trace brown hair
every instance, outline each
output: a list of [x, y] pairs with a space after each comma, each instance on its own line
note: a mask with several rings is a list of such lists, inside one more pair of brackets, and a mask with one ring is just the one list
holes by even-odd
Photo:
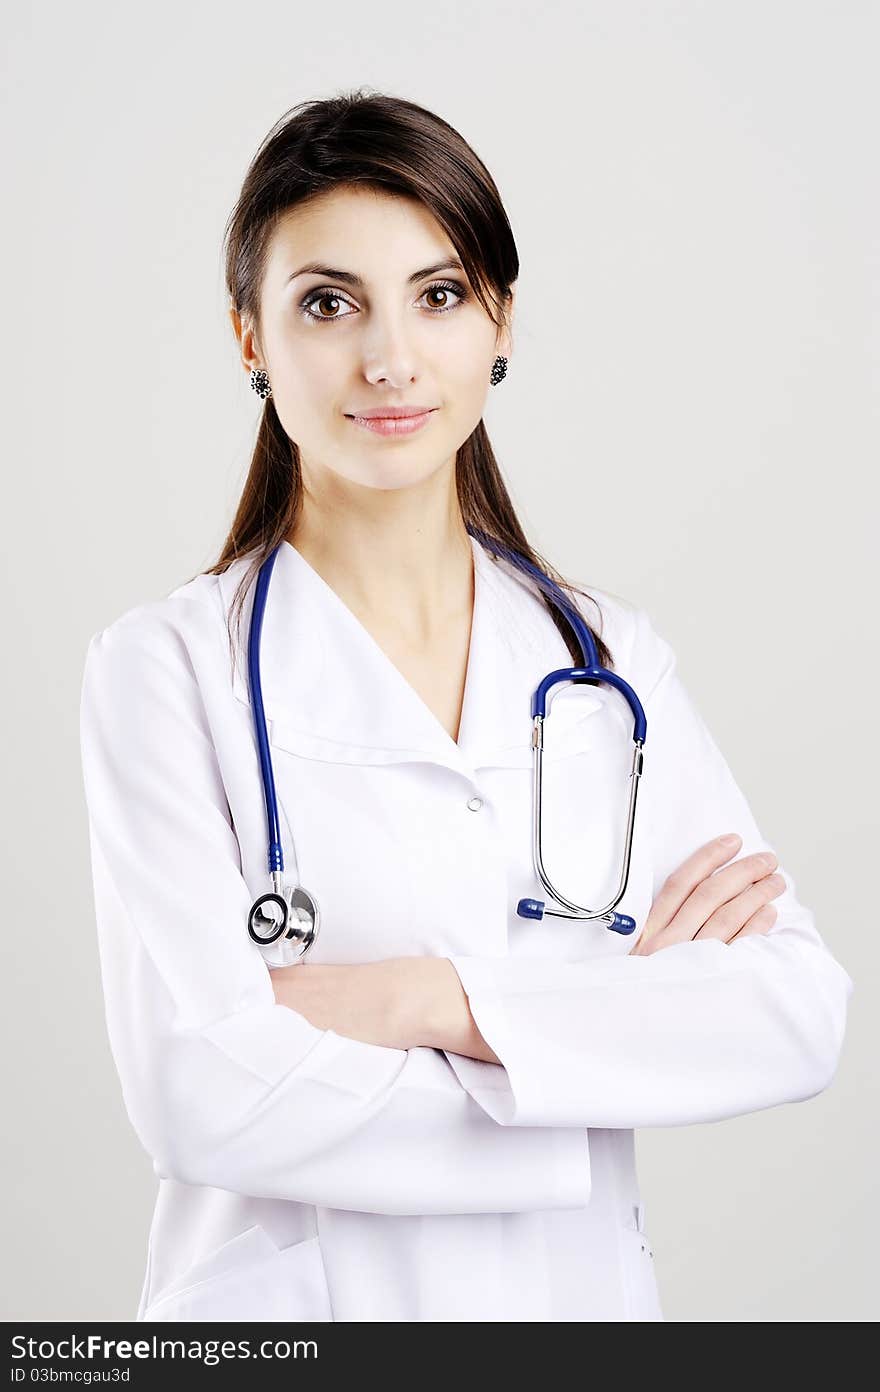
[[[361, 89], [327, 99], [302, 102], [284, 114], [268, 133], [251, 162], [224, 234], [225, 278], [232, 308], [249, 318], [259, 338], [261, 287], [272, 233], [283, 212], [335, 186], [359, 185], [419, 200], [433, 215], [455, 246], [475, 295], [498, 328], [502, 324], [520, 264], [512, 231], [492, 175], [460, 134], [441, 117], [410, 101]], [[203, 574], [219, 574], [244, 554], [254, 551], [254, 563], [246, 570], [231, 607], [240, 617], [246, 590], [269, 553], [292, 532], [302, 502], [299, 450], [283, 429], [270, 395], [265, 401], [244, 491], [218, 561]], [[506, 488], [482, 419], [456, 452], [456, 491], [465, 526], [477, 529], [526, 559], [566, 590], [592, 597], [563, 579], [527, 541]], [[545, 601], [577, 667], [583, 663], [574, 629], [545, 596]], [[611, 651], [588, 622], [602, 667], [612, 664]]]

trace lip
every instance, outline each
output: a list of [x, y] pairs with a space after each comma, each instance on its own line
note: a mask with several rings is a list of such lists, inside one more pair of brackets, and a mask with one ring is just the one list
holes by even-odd
[[375, 409], [360, 415], [347, 415], [348, 419], [358, 426], [384, 436], [407, 435], [414, 433], [425, 425], [436, 408], [408, 407], [388, 407]]
[[403, 418], [427, 413], [433, 409], [423, 405], [404, 405], [396, 406], [390, 405], [383, 407], [370, 408], [358, 413], [351, 413], [354, 418], [359, 419], [388, 418]]

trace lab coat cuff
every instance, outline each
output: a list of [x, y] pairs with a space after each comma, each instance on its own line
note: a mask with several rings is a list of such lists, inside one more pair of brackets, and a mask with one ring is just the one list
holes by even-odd
[[247, 1006], [199, 1030], [202, 1037], [226, 1054], [231, 1060], [273, 1087], [297, 1068], [300, 1076], [312, 1075], [345, 1046], [347, 1040], [330, 1030], [320, 1030], [299, 1013], [280, 1003], [274, 1005], [261, 1003]]
[[506, 1133], [511, 1144], [521, 1144], [522, 1150], [512, 1151], [512, 1163], [527, 1167], [535, 1153], [533, 1146], [535, 1139], [540, 1140], [541, 1172], [534, 1180], [535, 1208], [583, 1209], [590, 1203], [592, 1188], [592, 1181], [588, 1131], [585, 1127], [534, 1125], [519, 1121], [518, 1104], [504, 1066], [442, 1050], [462, 1088], [487, 1117], [501, 1127], [514, 1123]]
[[490, 1117], [502, 1125], [548, 1125], [542, 1104], [542, 1082], [539, 1071], [529, 1065], [526, 1046], [515, 1038], [503, 997], [498, 993], [493, 959], [453, 955], [448, 957], [456, 971], [467, 996], [472, 1016], [481, 1034], [500, 1060], [499, 1064], [475, 1059], [450, 1051], [444, 1051], [462, 1086]]

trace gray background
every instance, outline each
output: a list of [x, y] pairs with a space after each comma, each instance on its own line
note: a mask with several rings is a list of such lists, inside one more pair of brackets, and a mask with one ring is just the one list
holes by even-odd
[[6, 597], [3, 1001], [5, 1098], [3, 1311], [7, 1320], [129, 1319], [137, 1303], [156, 1181], [125, 1114], [105, 1034], [78, 747], [79, 689], [87, 638], [134, 604], [160, 596], [215, 560], [243, 482], [260, 406], [240, 365], [226, 315], [220, 260], [221, 233], [248, 161], [271, 124], [294, 103], [363, 84], [424, 103], [457, 126], [495, 174], [522, 256], [514, 350], [507, 381], [489, 394], [486, 419], [526, 531], [564, 573], [642, 604], [678, 651], [682, 673], [767, 836], [855, 985], [843, 1058], [833, 1086], [814, 1100], [711, 1125], [638, 1132], [640, 1171], [667, 1319], [696, 1321], [869, 1320], [876, 1318], [876, 894], [863, 870], [876, 850], [868, 824], [878, 772], [873, 727], [878, 685], [876, 632], [877, 298], [877, 4], [789, 2], [500, 4], [238, 5], [20, 5], [6, 9], [3, 101], [6, 498], [2, 556]]

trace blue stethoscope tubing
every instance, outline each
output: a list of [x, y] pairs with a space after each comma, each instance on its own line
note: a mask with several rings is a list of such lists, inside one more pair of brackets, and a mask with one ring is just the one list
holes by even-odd
[[259, 946], [268, 946], [281, 939], [290, 952], [295, 952], [292, 944], [299, 945], [293, 960], [299, 960], [308, 952], [319, 934], [320, 910], [316, 899], [301, 886], [285, 886], [283, 878], [284, 862], [273, 768], [267, 732], [260, 674], [260, 642], [267, 595], [272, 571], [282, 543], [278, 544], [262, 564], [256, 581], [248, 643], [248, 672], [251, 702], [266, 808], [268, 832], [268, 866], [272, 889], [255, 900], [248, 913], [248, 934]]
[[[532, 697], [533, 796], [532, 853], [535, 872], [551, 899], [561, 907], [548, 908], [546, 902], [530, 898], [519, 899], [516, 911], [520, 917], [539, 920], [546, 916], [582, 921], [597, 920], [619, 934], [629, 935], [637, 928], [634, 918], [614, 911], [626, 890], [629, 876], [639, 780], [643, 770], [643, 751], [647, 728], [645, 712], [634, 690], [621, 676], [600, 666], [591, 630], [558, 585], [523, 556], [469, 523], [466, 530], [486, 549], [503, 558], [534, 580], [564, 615], [577, 636], [583, 658], [583, 666], [557, 669], [545, 675]], [[633, 714], [633, 757], [622, 868], [618, 887], [612, 899], [601, 909], [584, 908], [561, 894], [552, 883], [544, 865], [542, 833], [543, 776], [543, 731], [548, 693], [561, 682], [608, 684], [621, 692]], [[321, 919], [316, 899], [301, 886], [284, 886], [284, 863], [273, 769], [263, 704], [259, 657], [261, 632], [270, 578], [281, 544], [263, 562], [256, 581], [248, 644], [248, 670], [253, 716], [266, 806], [268, 835], [268, 868], [273, 889], [255, 899], [248, 916], [248, 933], [262, 947], [283, 938], [286, 943], [298, 944], [298, 961], [307, 953], [317, 936]]]

